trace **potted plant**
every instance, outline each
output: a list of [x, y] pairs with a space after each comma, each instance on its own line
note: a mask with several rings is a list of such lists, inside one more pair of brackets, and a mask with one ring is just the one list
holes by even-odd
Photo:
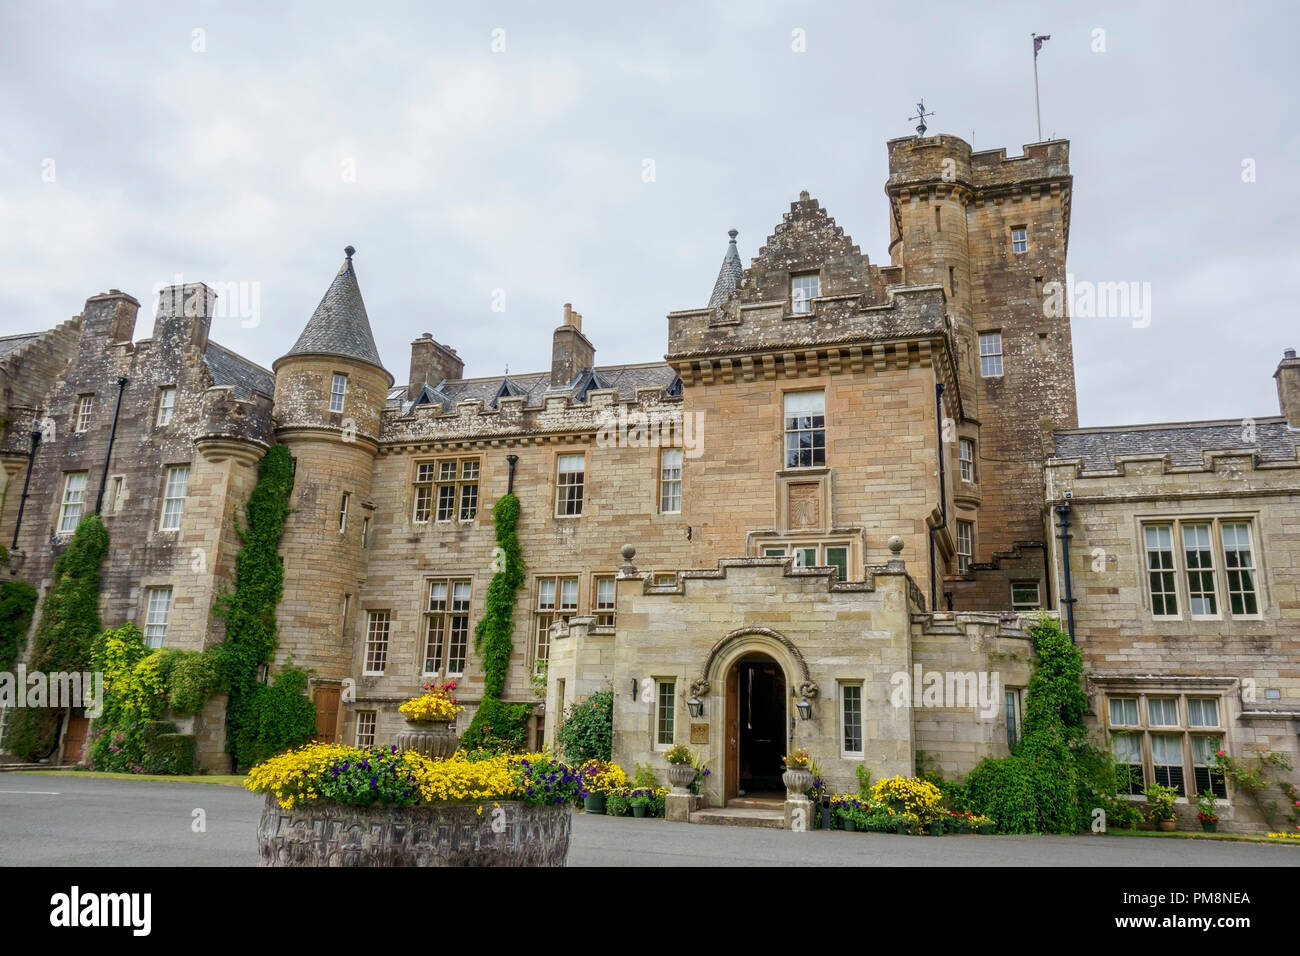
[[786, 769], [782, 779], [786, 787], [788, 797], [797, 797], [802, 796], [812, 787], [814, 778], [810, 768], [811, 758], [809, 752], [805, 749], [796, 749], [783, 757], [783, 762]]
[[647, 816], [652, 800], [652, 796], [650, 791], [644, 788], [640, 788], [632, 791], [629, 802], [631, 807], [634, 818], [643, 818]]
[[1176, 814], [1175, 809], [1178, 793], [1177, 788], [1154, 784], [1144, 789], [1143, 794], [1148, 801], [1150, 818], [1162, 832], [1173, 832], [1176, 828]]
[[457, 686], [455, 680], [441, 683], [430, 682], [423, 685], [423, 694], [406, 701], [398, 707], [406, 720], [408, 730], [398, 735], [396, 743], [399, 752], [412, 750], [431, 759], [446, 759], [456, 752], [458, 741], [451, 724], [464, 707], [457, 703], [452, 693]]
[[628, 780], [624, 771], [618, 765], [605, 760], [594, 758], [585, 762], [579, 769], [579, 775], [582, 781], [584, 809], [587, 813], [602, 814], [606, 812], [606, 796], [610, 791], [627, 786]]
[[1217, 806], [1215, 796], [1211, 790], [1202, 790], [1197, 796], [1198, 819], [1204, 832], [1213, 833], [1217, 831], [1218, 817], [1216, 813]]
[[668, 764], [667, 777], [675, 792], [680, 794], [688, 792], [688, 788], [694, 783], [697, 775], [694, 756], [688, 747], [682, 744], [676, 744], [665, 753], [665, 758]]

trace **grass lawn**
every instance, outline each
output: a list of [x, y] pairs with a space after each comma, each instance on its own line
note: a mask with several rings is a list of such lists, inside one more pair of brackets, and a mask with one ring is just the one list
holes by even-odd
[[1140, 830], [1108, 829], [1107, 836], [1208, 840], [1280, 844], [1300, 847], [1300, 840], [1289, 838], [1271, 838], [1264, 834], [1247, 834], [1213, 833], [1186, 831], [1175, 831], [1171, 832]]
[[156, 781], [231, 786], [242, 786], [244, 775], [157, 775], [66, 770], [42, 770], [15, 771], [16, 774], [43, 775], [65, 777], [142, 781]]

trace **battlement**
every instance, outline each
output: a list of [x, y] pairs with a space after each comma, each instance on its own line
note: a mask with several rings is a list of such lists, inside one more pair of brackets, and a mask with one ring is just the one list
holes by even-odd
[[1068, 140], [1056, 140], [1026, 145], [1021, 156], [1007, 157], [1005, 148], [973, 151], [968, 143], [956, 136], [943, 134], [925, 138], [905, 137], [888, 141], [890, 175], [886, 189], [892, 193], [905, 186], [931, 182], [955, 183], [977, 190], [990, 190], [1070, 178]]

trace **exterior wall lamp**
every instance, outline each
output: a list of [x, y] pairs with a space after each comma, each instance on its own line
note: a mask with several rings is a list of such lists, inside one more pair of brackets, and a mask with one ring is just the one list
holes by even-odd
[[[805, 720], [811, 719], [812, 713], [812, 705], [805, 691], [799, 698], [796, 704], [796, 708], [800, 719]], [[798, 695], [793, 688], [791, 692], [792, 697]]]
[[692, 718], [700, 718], [703, 714], [703, 702], [696, 693], [692, 693], [692, 695], [687, 702], [689, 713]]

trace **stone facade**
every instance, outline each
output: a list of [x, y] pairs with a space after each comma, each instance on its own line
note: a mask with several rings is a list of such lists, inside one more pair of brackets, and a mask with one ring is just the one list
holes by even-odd
[[[149, 588], [172, 587], [167, 645], [201, 648], [223, 637], [211, 603], [230, 582], [238, 518], [265, 447], [279, 440], [296, 459], [292, 511], [283, 540], [285, 588], [274, 669], [291, 662], [311, 669], [321, 738], [390, 744], [405, 726], [396, 707], [433, 677], [457, 679], [463, 731], [481, 699], [483, 675], [472, 641], [495, 565], [491, 507], [511, 488], [522, 504], [518, 532], [528, 577], [517, 601], [506, 701], [533, 706], [532, 745], [552, 742], [566, 708], [601, 689], [615, 692], [615, 759], [663, 769], [662, 751], [684, 742], [712, 764], [706, 803], [779, 787], [777, 757], [792, 745], [810, 748], [832, 788], [851, 789], [862, 765], [878, 777], [932, 766], [956, 777], [1015, 743], [1032, 660], [1023, 614], [1041, 608], [1071, 618], [1087, 661], [1095, 730], [1105, 740], [1111, 698], [1133, 698], [1148, 721], [1148, 699], [1175, 697], [1181, 720], [1210, 713], [1234, 755], [1262, 747], [1295, 754], [1298, 702], [1296, 431], [1300, 424], [1300, 364], [1290, 352], [1276, 372], [1283, 417], [1252, 420], [1249, 440], [1224, 436], [1242, 422], [1078, 430], [1069, 316], [1043, 309], [1047, 286], [1064, 279], [1072, 190], [1067, 142], [1030, 144], [1019, 158], [940, 136], [889, 141], [890, 264], [874, 265], [816, 199], [802, 192], [745, 267], [733, 231], [707, 306], [670, 313], [664, 359], [619, 367], [596, 364], [597, 325], [564, 305], [547, 368], [523, 374], [468, 379], [455, 348], [426, 331], [412, 341], [407, 382], [397, 383], [379, 359], [350, 249], [294, 347], [267, 372], [207, 341], [212, 291], [202, 284], [167, 290], [154, 339], [132, 342], [136, 301], [118, 291], [91, 298], [81, 316], [46, 334], [0, 341], [0, 384], [8, 413], [2, 456], [9, 483], [25, 476], [32, 429], [49, 428], [32, 464], [31, 489], [11, 568], [41, 587], [62, 542], [58, 529], [68, 472], [86, 472], [84, 510], [101, 504], [115, 548], [105, 572], [104, 622], [144, 621]], [[1226, 581], [1224, 526], [1236, 522], [1251, 536], [1259, 613], [1153, 620], [1144, 581], [1146, 524], [1211, 526], [1219, 585]], [[180, 528], [161, 529], [168, 468], [191, 468]], [[193, 724], [206, 765], [218, 766], [220, 700]], [[1069, 578], [1051, 525], [1068, 499], [1073, 517]], [[1180, 727], [1186, 781], [1197, 776], [1190, 723]], [[177, 388], [171, 422], [158, 424], [159, 389]], [[1155, 775], [1150, 726], [1141, 727], [1143, 771]], [[1, 531], [13, 533], [20, 496], [6, 496]], [[100, 480], [113, 415], [118, 423], [107, 483]], [[85, 429], [74, 420], [84, 395], [94, 395]], [[1232, 825], [1257, 824], [1234, 800]]]

